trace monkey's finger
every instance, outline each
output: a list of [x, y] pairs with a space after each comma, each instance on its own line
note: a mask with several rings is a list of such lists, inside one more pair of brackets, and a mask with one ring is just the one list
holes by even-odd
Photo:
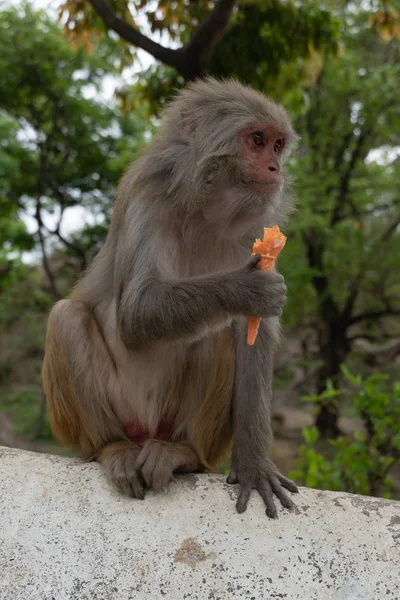
[[135, 463], [136, 467], [138, 470], [142, 470], [145, 463], [146, 463], [148, 456], [142, 451], [137, 458]]
[[152, 487], [152, 483], [153, 473], [157, 465], [158, 453], [156, 452], [157, 448], [146, 443], [140, 453], [136, 460], [136, 467], [140, 472], [143, 479], [147, 487]]
[[152, 447], [150, 443], [146, 442], [137, 457], [135, 463], [137, 469], [141, 470], [151, 454]]
[[278, 498], [283, 506], [289, 509], [291, 509], [294, 505], [293, 501], [287, 495], [283, 490], [281, 485], [277, 477], [273, 475], [269, 479], [271, 487], [274, 493]]
[[150, 459], [145, 462], [142, 468], [141, 472], [145, 482], [148, 487], [153, 487], [153, 474], [155, 467], [155, 466], [154, 462]]
[[289, 491], [294, 493], [298, 493], [299, 492], [298, 488], [294, 482], [288, 479], [279, 473], [276, 473], [276, 477], [277, 477], [282, 487], [283, 487]]
[[154, 470], [152, 476], [152, 488], [157, 491], [167, 486], [170, 481], [172, 477], [173, 471], [172, 469], [165, 465], [158, 465]]
[[238, 499], [236, 503], [236, 508], [238, 513], [242, 513], [246, 510], [248, 502], [251, 492], [253, 488], [253, 485], [248, 483], [242, 488], [241, 488]]
[[251, 269], [257, 266], [260, 261], [262, 257], [261, 254], [255, 254], [250, 260], [248, 264], [249, 268]]
[[139, 478], [138, 474], [135, 469], [131, 469], [127, 470], [124, 470], [113, 474], [113, 480], [116, 486], [121, 493], [125, 495], [140, 499], [144, 499], [144, 491], [142, 483]]
[[145, 495], [144, 488], [144, 483], [140, 473], [135, 468], [134, 464], [130, 463], [131, 464], [125, 466], [123, 477], [124, 477], [124, 485], [127, 494], [135, 498], [143, 500]]
[[268, 481], [263, 480], [258, 484], [257, 489], [264, 501], [266, 508], [266, 512], [267, 516], [274, 519], [278, 518], [277, 512], [274, 501], [271, 487]]

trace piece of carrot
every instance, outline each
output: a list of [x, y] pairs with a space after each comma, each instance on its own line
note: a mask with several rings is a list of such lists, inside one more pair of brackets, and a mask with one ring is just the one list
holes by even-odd
[[[279, 253], [283, 248], [286, 242], [286, 238], [280, 231], [278, 225], [271, 228], [264, 228], [264, 240], [256, 239], [253, 248], [252, 257], [256, 254], [261, 254], [262, 258], [258, 264], [258, 267], [264, 270], [272, 270], [274, 266], [276, 258]], [[254, 345], [257, 336], [261, 318], [257, 317], [250, 317], [248, 320], [248, 326], [247, 341], [248, 345]]]

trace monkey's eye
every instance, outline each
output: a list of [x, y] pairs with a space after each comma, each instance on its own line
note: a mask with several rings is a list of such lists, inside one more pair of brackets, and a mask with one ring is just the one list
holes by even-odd
[[258, 131], [252, 134], [252, 139], [255, 146], [260, 147], [264, 146], [264, 134], [262, 131]]
[[283, 150], [284, 144], [284, 140], [282, 139], [277, 139], [274, 145], [274, 152], [277, 153], [281, 152]]

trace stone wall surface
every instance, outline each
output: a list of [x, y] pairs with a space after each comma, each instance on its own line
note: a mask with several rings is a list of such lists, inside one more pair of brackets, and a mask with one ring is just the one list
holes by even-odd
[[291, 512], [279, 507], [279, 519], [272, 521], [266, 517], [261, 500], [254, 492], [246, 512], [240, 516], [235, 510], [235, 488], [227, 485], [223, 476], [210, 474], [180, 476], [162, 493], [148, 493], [144, 501], [137, 501], [119, 496], [110, 488], [98, 464], [85, 464], [77, 460], [10, 449], [0, 448], [0, 600], [7, 600], [226, 600], [236, 599], [255, 600], [285, 599], [312, 600], [400, 600], [400, 503], [340, 493], [323, 492], [302, 488], [295, 498], [297, 508]]

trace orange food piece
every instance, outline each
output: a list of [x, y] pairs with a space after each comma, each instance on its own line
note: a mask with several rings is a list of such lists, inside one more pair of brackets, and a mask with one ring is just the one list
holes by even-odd
[[[280, 231], [278, 225], [271, 228], [264, 228], [264, 240], [256, 239], [253, 248], [252, 257], [256, 254], [261, 254], [262, 258], [258, 264], [258, 267], [264, 270], [272, 270], [274, 266], [276, 258], [286, 243], [286, 238]], [[247, 341], [248, 345], [254, 345], [257, 336], [261, 318], [259, 317], [250, 317], [248, 320], [248, 326]]]

